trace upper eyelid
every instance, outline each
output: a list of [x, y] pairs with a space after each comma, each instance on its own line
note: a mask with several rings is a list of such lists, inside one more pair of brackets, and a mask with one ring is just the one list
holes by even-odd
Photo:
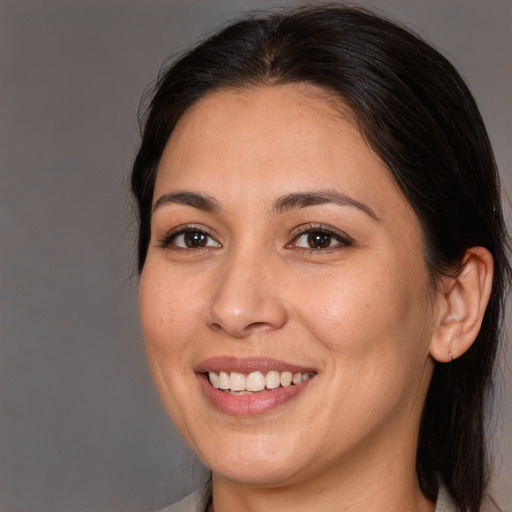
[[[335, 228], [321, 224], [310, 224], [300, 226], [293, 230], [291, 236], [291, 240], [286, 244], [285, 248], [292, 250], [300, 250], [309, 253], [326, 254], [330, 253], [351, 247], [355, 245], [354, 239], [344, 232]], [[324, 248], [302, 247], [297, 245], [298, 239], [310, 233], [314, 233], [315, 232], [321, 232], [329, 235], [337, 240], [336, 244]]]
[[205, 234], [214, 240], [219, 244], [222, 245], [222, 243], [219, 239], [218, 235], [210, 229], [203, 226], [192, 224], [183, 224], [164, 232], [164, 234], [157, 239], [159, 246], [164, 247], [170, 245], [173, 239], [178, 236], [191, 231], [201, 232]]
[[337, 236], [343, 239], [353, 241], [352, 237], [345, 232], [327, 225], [321, 224], [310, 224], [302, 225], [296, 228], [292, 231], [290, 235], [292, 239], [294, 239], [301, 235], [316, 231], [320, 232], [324, 232], [331, 235]]
[[202, 232], [214, 238], [217, 236], [216, 232], [209, 228], [199, 224], [191, 224], [187, 223], [185, 224], [179, 225], [169, 230], [165, 231], [165, 236], [170, 236], [179, 234], [185, 232], [189, 231], [193, 231]]
[[[292, 230], [289, 235], [290, 241], [285, 245], [290, 246], [295, 239], [310, 232], [324, 232], [338, 238], [343, 242], [352, 244], [354, 241], [352, 237], [345, 232], [328, 225], [320, 223], [309, 223], [297, 227]], [[167, 231], [156, 240], [161, 247], [169, 246], [173, 238], [188, 231], [196, 231], [204, 233], [210, 237], [222, 246], [221, 237], [212, 229], [199, 224], [193, 224], [187, 223], [175, 227]]]

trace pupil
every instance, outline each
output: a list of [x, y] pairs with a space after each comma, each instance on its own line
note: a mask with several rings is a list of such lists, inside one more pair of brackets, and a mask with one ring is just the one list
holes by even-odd
[[331, 240], [331, 235], [325, 233], [317, 232], [315, 233], [310, 233], [308, 236], [308, 241], [309, 245], [313, 248], [326, 248], [330, 246]]
[[196, 232], [187, 232], [184, 237], [186, 246], [190, 248], [202, 247], [206, 246], [206, 236], [204, 233]]

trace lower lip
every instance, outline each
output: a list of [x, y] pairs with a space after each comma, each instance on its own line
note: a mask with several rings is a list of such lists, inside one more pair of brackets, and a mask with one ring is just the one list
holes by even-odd
[[201, 373], [197, 375], [204, 395], [217, 409], [226, 414], [242, 416], [251, 416], [265, 413], [277, 408], [292, 399], [298, 394], [303, 391], [314, 377], [302, 382], [297, 385], [291, 385], [287, 387], [279, 387], [275, 389], [257, 393], [245, 395], [233, 395], [222, 391], [213, 387], [205, 374]]

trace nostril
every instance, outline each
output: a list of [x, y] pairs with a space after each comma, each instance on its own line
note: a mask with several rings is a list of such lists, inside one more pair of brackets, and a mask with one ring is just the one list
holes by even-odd
[[[271, 327], [268, 323], [264, 322], [255, 322], [247, 325], [241, 329], [241, 333], [246, 333], [252, 330], [256, 330]], [[214, 331], [219, 332], [217, 331], [225, 330], [224, 329], [220, 323], [214, 322], [212, 324], [211, 322], [211, 327]]]
[[212, 329], [216, 332], [218, 332], [222, 330], [222, 326], [220, 324], [216, 323], [212, 323], [211, 326]]
[[255, 330], [263, 328], [271, 328], [272, 326], [265, 322], [255, 322], [250, 324], [244, 329], [248, 330], [255, 329]]

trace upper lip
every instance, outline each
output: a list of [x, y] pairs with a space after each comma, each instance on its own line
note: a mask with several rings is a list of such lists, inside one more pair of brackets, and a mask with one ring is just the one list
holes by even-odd
[[201, 362], [195, 370], [196, 373], [205, 373], [209, 371], [219, 372], [221, 371], [230, 372], [249, 373], [257, 371], [263, 372], [272, 371], [289, 371], [296, 373], [316, 372], [313, 368], [285, 362], [277, 359], [261, 357], [251, 358], [240, 358], [229, 356], [224, 357], [213, 357]]

